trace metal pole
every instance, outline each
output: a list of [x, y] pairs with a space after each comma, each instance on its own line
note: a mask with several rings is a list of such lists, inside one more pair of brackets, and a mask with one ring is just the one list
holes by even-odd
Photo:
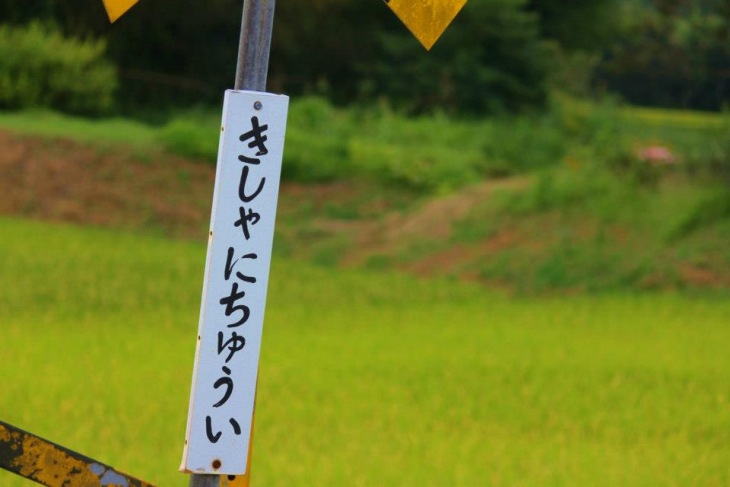
[[243, 10], [242, 24], [234, 89], [239, 90], [265, 91], [266, 87], [267, 76], [275, 6], [275, 0], [245, 0]]
[[[267, 78], [275, 5], [275, 0], [244, 0], [238, 56], [234, 89], [236, 90], [265, 91]], [[222, 477], [218, 475], [191, 474], [189, 487], [219, 487]], [[251, 470], [250, 460], [251, 452], [251, 447], [249, 447], [249, 459], [248, 472]]]
[[192, 474], [190, 480], [190, 487], [219, 487], [221, 476], [217, 475]]

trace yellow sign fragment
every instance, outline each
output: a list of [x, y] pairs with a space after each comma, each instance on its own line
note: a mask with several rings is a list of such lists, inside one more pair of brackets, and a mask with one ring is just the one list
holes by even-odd
[[468, 0], [384, 0], [390, 8], [427, 50], [431, 48]]
[[110, 22], [114, 22], [125, 13], [133, 6], [139, 1], [137, 0], [102, 0], [110, 20]]

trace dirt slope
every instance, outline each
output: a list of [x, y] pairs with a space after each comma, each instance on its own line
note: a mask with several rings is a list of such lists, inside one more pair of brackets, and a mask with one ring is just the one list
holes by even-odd
[[201, 235], [207, 224], [215, 171], [211, 167], [162, 154], [135, 157], [133, 151], [118, 147], [111, 148], [87, 147], [65, 140], [56, 140], [19, 136], [0, 131], [0, 214], [17, 215], [37, 219], [131, 229], [161, 231], [171, 235], [193, 237]]
[[[388, 188], [365, 182], [339, 182], [316, 184], [283, 183], [280, 195], [275, 251], [279, 254], [334, 265], [396, 268], [425, 276], [452, 276], [510, 289], [524, 276], [532, 276], [541, 264], [549, 272], [570, 270], [575, 262], [548, 254], [561, 248], [551, 229], [561, 226], [579, 243], [594, 240], [604, 231], [611, 252], [631, 255], [625, 228], [600, 228], [586, 216], [566, 223], [561, 216], [547, 213], [508, 222], [475, 239], [457, 236], [459, 222], [467, 221], [473, 209], [488, 202], [496, 192], [519, 192], [530, 187], [530, 178], [514, 178], [487, 182], [450, 195], [425, 199], [401, 189]], [[163, 153], [150, 153], [118, 146], [88, 146], [69, 141], [22, 136], [0, 130], [0, 214], [43, 220], [123, 229], [206, 241], [214, 179], [214, 166], [198, 161], [191, 161]], [[634, 279], [634, 286], [655, 288], [678, 287], [730, 289], [730, 272], [723, 252], [716, 252], [721, 258], [687, 261], [680, 248], [667, 251], [665, 269], [650, 269]], [[567, 291], [597, 276], [587, 274], [564, 286]], [[508, 266], [494, 273], [494, 264]]]

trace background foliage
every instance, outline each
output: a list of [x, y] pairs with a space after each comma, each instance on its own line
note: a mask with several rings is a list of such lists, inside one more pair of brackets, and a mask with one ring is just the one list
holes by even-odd
[[33, 23], [26, 28], [0, 26], [0, 108], [21, 108], [48, 107], [73, 113], [98, 114], [106, 112], [111, 108], [117, 83], [116, 71], [113, 65], [103, 58], [105, 46], [104, 41], [65, 39], [57, 29]]
[[608, 89], [619, 92], [630, 102], [647, 105], [718, 110], [730, 99], [730, 3], [724, 0], [651, 0], [640, 2], [625, 2], [624, 7], [622, 35], [606, 54], [606, 61], [602, 66], [602, 80]]
[[[730, 94], [730, 8], [725, 0], [541, 0], [471, 0], [428, 56], [384, 4], [376, 0], [354, 2], [341, 0], [292, 0], [278, 4], [273, 39], [269, 87], [274, 92], [323, 95], [337, 103], [383, 99], [411, 113], [438, 110], [466, 114], [524, 110], [544, 106], [547, 91], [554, 88], [585, 94], [610, 90], [637, 104], [720, 110]], [[0, 7], [0, 21], [23, 26], [35, 18], [58, 26], [67, 37], [106, 40], [108, 57], [116, 66], [126, 89], [119, 93], [119, 110], [194, 104], [219, 104], [221, 90], [231, 86], [235, 68], [241, 9], [240, 0], [211, 0], [202, 5], [194, 0], [160, 0], [141, 2], [113, 26], [109, 26], [101, 2], [89, 1], [84, 6], [59, 0], [40, 0], [31, 4], [22, 0], [5, 0]]]

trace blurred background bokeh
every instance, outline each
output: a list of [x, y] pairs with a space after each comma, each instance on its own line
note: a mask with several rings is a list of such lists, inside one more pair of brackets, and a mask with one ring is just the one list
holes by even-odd
[[[689, 109], [721, 110], [730, 92], [730, 43], [728, 39], [728, 4], [718, 0], [602, 0], [580, 1], [472, 0], [428, 56], [424, 54], [394, 16], [386, 15], [380, 2], [309, 1], [294, 0], [277, 5], [269, 90], [294, 95], [319, 94], [339, 104], [368, 103], [383, 99], [411, 113], [435, 111], [478, 115], [543, 107], [552, 89], [585, 96], [612, 93], [633, 104]], [[42, 50], [43, 38], [55, 34], [107, 45], [99, 55], [117, 68], [115, 77], [125, 88], [114, 90], [113, 112], [219, 103], [221, 90], [229, 87], [235, 61], [240, 20], [240, 4], [234, 0], [213, 0], [201, 8], [198, 1], [143, 1], [111, 28], [100, 1], [79, 5], [51, 0], [30, 3], [17, 0], [5, 0], [0, 7], [0, 17], [5, 27], [42, 26], [35, 34], [35, 49]], [[20, 69], [8, 54], [3, 53], [4, 77]], [[3, 107], [25, 103], [23, 93], [17, 99], [3, 98]], [[95, 88], [94, 80], [86, 81], [86, 89]], [[110, 90], [117, 86], [105, 80]]]

